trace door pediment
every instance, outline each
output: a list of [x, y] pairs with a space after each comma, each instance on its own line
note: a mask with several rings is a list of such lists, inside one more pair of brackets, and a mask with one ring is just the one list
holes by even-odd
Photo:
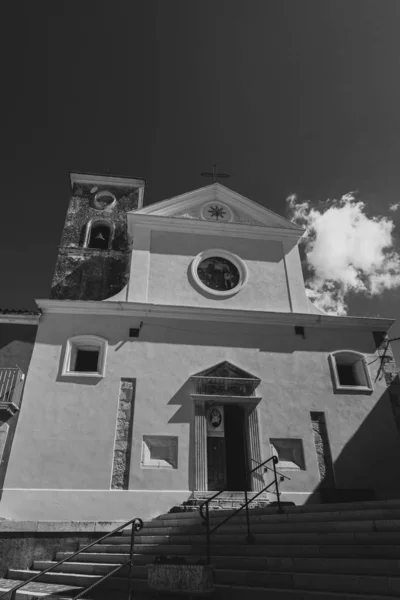
[[192, 378], [202, 377], [215, 378], [246, 379], [250, 379], [259, 381], [261, 380], [257, 377], [228, 361], [223, 361], [204, 370], [192, 376]]
[[259, 378], [235, 365], [227, 361], [223, 361], [196, 374], [189, 378], [193, 381], [197, 395], [218, 396], [253, 396], [256, 389], [261, 381]]

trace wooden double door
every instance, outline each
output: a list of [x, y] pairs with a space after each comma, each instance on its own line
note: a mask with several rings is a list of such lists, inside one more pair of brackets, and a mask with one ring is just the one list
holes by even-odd
[[213, 435], [207, 435], [207, 468], [208, 490], [221, 490], [242, 491], [251, 489], [249, 485], [249, 478], [247, 474], [249, 468], [248, 446], [245, 413], [243, 406], [235, 404], [223, 406], [223, 432], [217, 436]]

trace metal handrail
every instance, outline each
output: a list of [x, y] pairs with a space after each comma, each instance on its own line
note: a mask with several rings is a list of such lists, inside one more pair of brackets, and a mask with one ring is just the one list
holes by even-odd
[[[134, 518], [127, 522], [81, 549], [80, 549], [71, 555], [57, 562], [57, 563], [35, 575], [29, 579], [22, 582], [16, 586], [8, 590], [0, 595], [0, 599], [11, 593], [10, 599], [14, 600], [17, 591], [26, 585], [36, 580], [54, 569], [65, 562], [84, 552], [88, 549], [121, 530], [132, 524], [130, 558], [125, 564], [120, 565], [114, 571], [120, 570], [126, 564], [130, 563], [132, 566], [134, 543], [134, 534], [142, 529], [143, 525], [142, 519], [138, 518]], [[86, 593], [113, 573], [108, 573], [99, 580], [81, 592], [76, 597], [76, 599], [82, 597]], [[130, 587], [129, 596], [129, 600], [131, 595], [131, 589]], [[130, 585], [131, 587], [131, 577], [129, 577]]]
[[[252, 469], [248, 471], [246, 471], [245, 476], [251, 475], [253, 472], [266, 465], [269, 461], [273, 460], [273, 461], [275, 465], [278, 461], [277, 457], [272, 456], [267, 459], [262, 463], [260, 463], [255, 467]], [[221, 494], [228, 490], [227, 489], [223, 489], [218, 491], [204, 502], [200, 505], [200, 514], [204, 520], [204, 516], [202, 510], [203, 506], [210, 503], [210, 502]], [[273, 471], [276, 472], [276, 470], [274, 467]], [[282, 475], [282, 477], [287, 477], [283, 475]], [[246, 494], [246, 489], [245, 492]]]
[[[275, 484], [275, 489], [278, 505], [278, 513], [282, 513], [284, 512], [281, 504], [276, 466], [278, 459], [276, 456], [272, 456], [265, 461], [246, 473], [246, 477], [269, 462], [272, 461], [274, 476], [274, 480], [266, 486], [254, 496], [250, 499], [248, 499], [248, 491], [244, 489], [245, 497], [245, 503], [225, 518], [222, 522], [218, 523], [210, 530], [209, 505], [211, 501], [227, 490], [220, 490], [215, 494], [200, 505], [199, 513], [201, 517], [205, 522], [207, 530], [206, 529], [207, 564], [210, 564], [210, 536], [218, 529], [242, 510], [246, 507], [247, 539], [250, 544], [255, 540], [250, 531], [249, 504], [265, 491]], [[206, 515], [204, 515], [203, 510], [204, 505], [206, 508]]]
[[[285, 479], [286, 479], [290, 480], [291, 478], [283, 474], [279, 471], [277, 469], [276, 473], [280, 476], [280, 481], [282, 481]], [[255, 462], [259, 465], [257, 466], [260, 467], [264, 465], [264, 463], [260, 463], [254, 459], [250, 459], [253, 461], [251, 462]], [[274, 471], [272, 470], [271, 467], [265, 465], [264, 472], [265, 472], [268, 470]], [[268, 460], [270, 460], [269, 458]]]

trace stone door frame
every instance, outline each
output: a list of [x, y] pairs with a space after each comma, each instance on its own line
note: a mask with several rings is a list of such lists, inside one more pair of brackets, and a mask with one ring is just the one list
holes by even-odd
[[[230, 405], [235, 404], [243, 407], [245, 414], [245, 429], [249, 462], [252, 468], [262, 463], [259, 424], [258, 407], [261, 397], [238, 397], [210, 395], [191, 394], [194, 404], [194, 421], [195, 491], [208, 491], [207, 452], [207, 430], [206, 411], [211, 404], [221, 405]], [[251, 474], [251, 492], [260, 492], [265, 486], [263, 471], [260, 470]]]

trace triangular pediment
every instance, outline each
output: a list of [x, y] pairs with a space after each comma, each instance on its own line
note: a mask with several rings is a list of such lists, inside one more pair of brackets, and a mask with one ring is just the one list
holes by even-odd
[[270, 228], [296, 232], [302, 235], [303, 229], [281, 216], [251, 200], [218, 183], [213, 184], [148, 206], [131, 213], [133, 215], [143, 215], [195, 221], [211, 221], [229, 225], [229, 224]]
[[194, 378], [207, 378], [212, 379], [219, 378], [240, 379], [253, 380], [259, 382], [260, 380], [259, 378], [247, 372], [233, 364], [228, 361], [223, 361], [196, 374], [191, 377]]

